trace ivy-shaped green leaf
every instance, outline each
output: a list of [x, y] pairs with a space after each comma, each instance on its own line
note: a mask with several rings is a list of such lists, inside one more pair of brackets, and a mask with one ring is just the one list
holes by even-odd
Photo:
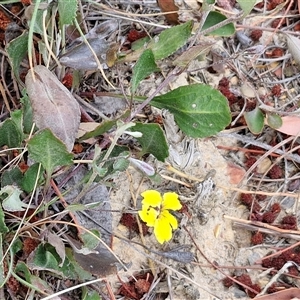
[[50, 129], [45, 129], [38, 132], [29, 140], [28, 145], [28, 151], [31, 158], [35, 161], [41, 163], [44, 168], [49, 176], [51, 175], [55, 167], [71, 165], [72, 163], [73, 155], [67, 151], [66, 145], [52, 133]]

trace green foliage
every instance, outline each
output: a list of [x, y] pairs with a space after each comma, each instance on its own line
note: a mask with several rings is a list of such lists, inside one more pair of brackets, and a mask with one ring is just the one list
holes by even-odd
[[14, 185], [20, 187], [22, 183], [23, 179], [23, 175], [19, 167], [13, 167], [13, 168], [6, 170], [2, 173], [1, 180], [1, 187], [3, 187], [7, 185]]
[[77, 0], [58, 0], [58, 4], [59, 18], [60, 26], [62, 27], [63, 25], [72, 24], [72, 23], [76, 16], [77, 6]]
[[22, 132], [20, 132], [18, 124], [17, 124], [11, 119], [6, 119], [0, 126], [0, 147], [6, 145], [10, 148], [20, 147], [22, 140]]
[[142, 151], [139, 156], [145, 155], [143, 154], [149, 153], [153, 154], [157, 159], [161, 161], [165, 161], [165, 158], [167, 158], [169, 154], [168, 151], [168, 146], [163, 132], [161, 128], [158, 124], [150, 124], [136, 123], [136, 125], [135, 126], [130, 128], [131, 131], [137, 131], [143, 133], [142, 137], [137, 138], [138, 142], [140, 143], [142, 147]]
[[[213, 26], [227, 19], [223, 14], [214, 11], [210, 11], [208, 15], [202, 28], [202, 30], [204, 30], [208, 29]], [[235, 32], [235, 28], [232, 22], [228, 24], [223, 26], [209, 33], [209, 35], [222, 36], [230, 36], [234, 34]]]
[[274, 113], [267, 113], [266, 116], [266, 121], [269, 126], [274, 129], [277, 129], [281, 127], [283, 123], [282, 119], [278, 114]]
[[22, 102], [23, 121], [23, 130], [25, 134], [29, 134], [32, 128], [33, 124], [33, 120], [32, 107], [31, 108], [29, 97], [26, 95], [24, 95], [20, 100], [21, 104]]
[[6, 185], [5, 187], [1, 188], [0, 193], [0, 197], [2, 201], [2, 205], [4, 210], [12, 212], [17, 211], [23, 211], [29, 206], [20, 200], [20, 196], [22, 192], [20, 189], [15, 186], [11, 185]]
[[165, 58], [171, 55], [181, 47], [185, 45], [188, 39], [191, 35], [193, 25], [193, 21], [189, 21], [181, 25], [175, 26], [165, 30], [157, 36], [153, 38], [151, 42], [148, 44], [147, 48], [152, 50], [155, 58], [155, 60], [160, 60]]
[[49, 176], [51, 175], [55, 168], [55, 167], [71, 165], [73, 163], [72, 158], [73, 160], [73, 155], [67, 151], [65, 144], [61, 140], [54, 136], [52, 132], [48, 129], [45, 129], [38, 132], [29, 140], [28, 145], [28, 151], [31, 158], [36, 162], [41, 163], [44, 168]]
[[6, 50], [11, 64], [12, 70], [17, 80], [21, 83], [21, 81], [19, 75], [19, 68], [23, 59], [27, 53], [28, 49], [28, 33], [24, 30], [23, 34], [12, 40], [7, 46]]
[[87, 287], [83, 287], [82, 290], [82, 298], [80, 299], [85, 300], [100, 300], [102, 299], [97, 292], [93, 290], [89, 290]]
[[[98, 246], [99, 242], [99, 238], [98, 240], [96, 237], [100, 238], [100, 234], [98, 230], [94, 229], [95, 230], [90, 230], [90, 232], [85, 232], [80, 235], [80, 238], [83, 242], [85, 247], [92, 250], [93, 249], [94, 249]], [[92, 232], [93, 234], [89, 233]]]
[[93, 130], [89, 132], [88, 132], [81, 137], [80, 137], [79, 141], [83, 141], [90, 138], [94, 137], [99, 136], [110, 130], [116, 123], [116, 120], [108, 120], [110, 121], [105, 121], [100, 124]]
[[[5, 234], [5, 233], [9, 232], [9, 228], [6, 225], [5, 221], [5, 217], [4, 212], [1, 205], [0, 204], [0, 240], [2, 240], [2, 236], [1, 234]], [[2, 243], [0, 243], [0, 254], [2, 251]], [[1, 272], [1, 265], [0, 267], [0, 274]], [[0, 256], [3, 257], [3, 255]], [[0, 276], [1, 278], [1, 274]], [[1, 284], [1, 280], [0, 282]]]
[[34, 163], [36, 164], [31, 165], [25, 173], [23, 177], [21, 185], [22, 189], [28, 193], [32, 192], [35, 186], [35, 184], [38, 176], [38, 185], [42, 183], [43, 181], [43, 168], [40, 168], [40, 164], [38, 163]]
[[133, 73], [131, 90], [133, 94], [134, 94], [140, 81], [142, 80], [154, 72], [159, 71], [159, 70], [155, 62], [154, 54], [153, 54], [152, 50], [148, 49], [144, 51], [135, 65], [133, 69]]
[[254, 7], [257, 1], [258, 0], [237, 0], [237, 1], [241, 7], [244, 13], [243, 16], [247, 16], [252, 10]]
[[258, 134], [262, 132], [264, 125], [264, 115], [262, 111], [261, 111], [259, 107], [256, 107], [255, 109], [249, 112], [245, 112], [244, 114], [245, 120], [250, 131], [254, 134]]
[[155, 107], [168, 109], [172, 113], [177, 124], [184, 133], [189, 136], [195, 138], [201, 138], [213, 135], [224, 129], [231, 122], [231, 115], [227, 100], [220, 92], [207, 85], [199, 84], [195, 84], [193, 85], [180, 87], [172, 91], [160, 96], [154, 97], [151, 103]]

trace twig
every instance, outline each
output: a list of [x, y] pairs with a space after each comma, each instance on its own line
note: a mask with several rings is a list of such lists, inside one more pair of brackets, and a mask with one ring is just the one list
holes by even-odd
[[238, 218], [225, 215], [224, 218], [227, 219], [232, 220], [235, 226], [244, 228], [248, 230], [254, 231], [258, 231], [269, 234], [281, 236], [287, 238], [291, 238], [296, 240], [300, 240], [300, 231], [296, 230], [290, 230], [282, 229], [272, 225], [265, 223], [257, 221], [253, 221], [240, 219]]

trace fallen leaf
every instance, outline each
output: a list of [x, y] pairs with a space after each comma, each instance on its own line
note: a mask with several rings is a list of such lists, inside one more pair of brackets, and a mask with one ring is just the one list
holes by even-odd
[[296, 62], [296, 63], [300, 64], [300, 40], [298, 38], [288, 34], [286, 34], [287, 43], [288, 49], [292, 56]]
[[294, 116], [285, 116], [281, 118], [282, 120], [282, 126], [276, 129], [277, 131], [290, 135], [294, 136], [298, 136], [300, 133], [300, 117]]
[[33, 113], [33, 119], [36, 125], [40, 129], [49, 128], [57, 138], [64, 142], [67, 147], [68, 151], [72, 150], [74, 143], [76, 134], [78, 130], [80, 121], [80, 107], [76, 100], [70, 92], [58, 79], [55, 75], [44, 66], [38, 65], [33, 68], [34, 76], [30, 70], [26, 76], [25, 83], [28, 95], [31, 102]]
[[178, 17], [178, 13], [173, 12], [176, 11], [178, 11], [180, 9], [175, 5], [174, 0], [157, 0], [158, 5], [162, 11], [163, 12], [172, 12], [174, 13], [166, 14], [165, 16], [167, 20], [171, 25], [175, 25], [179, 24]]
[[237, 165], [232, 163], [228, 163], [227, 166], [227, 174], [229, 177], [230, 183], [233, 184], [239, 184], [243, 179], [245, 174], [245, 170], [241, 167]]
[[257, 297], [254, 299], [261, 300], [286, 300], [299, 299], [300, 297], [300, 289], [298, 288], [291, 288], [289, 289], [283, 290], [269, 295], [259, 296], [261, 297]]

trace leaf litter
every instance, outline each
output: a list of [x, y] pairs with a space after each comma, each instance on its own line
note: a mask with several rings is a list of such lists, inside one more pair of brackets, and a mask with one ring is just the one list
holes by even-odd
[[[192, 139], [186, 135], [194, 123], [186, 123], [186, 119], [178, 120], [184, 110], [175, 115], [179, 105], [167, 107], [174, 112], [176, 124], [164, 128], [169, 148], [169, 157], [164, 153], [159, 161], [148, 155], [145, 161], [160, 175], [149, 180], [133, 166], [123, 173], [122, 161], [128, 154], [123, 147], [129, 146], [138, 159], [148, 145], [142, 145], [125, 135], [119, 140], [120, 146], [110, 157], [108, 147], [113, 137], [113, 130], [122, 128], [122, 124], [111, 124], [107, 133], [99, 131], [91, 136], [101, 145], [103, 153], [94, 156], [99, 158], [98, 163], [86, 168], [79, 178], [75, 177], [82, 165], [51, 180], [51, 186], [61, 202], [53, 202], [49, 190], [45, 189], [42, 194], [47, 207], [52, 213], [58, 213], [64, 207], [73, 212], [63, 218], [64, 223], [73, 217], [79, 232], [89, 230], [94, 242], [99, 239], [94, 229], [101, 232], [101, 240], [112, 248], [112, 253], [105, 247], [91, 248], [74, 232], [75, 226], [61, 227], [58, 215], [50, 227], [47, 243], [42, 240], [45, 233], [30, 232], [41, 244], [32, 246], [27, 268], [20, 259], [14, 271], [25, 276], [28, 282], [37, 282], [31, 270], [48, 270], [62, 277], [65, 285], [68, 278], [76, 283], [75, 276], [71, 276], [72, 268], [80, 282], [92, 279], [87, 275], [106, 276], [109, 284], [98, 293], [113, 298], [119, 293], [132, 299], [159, 297], [163, 299], [249, 299], [267, 288], [273, 295], [259, 295], [257, 299], [277, 298], [286, 300], [298, 295], [298, 271], [288, 261], [297, 262], [298, 248], [292, 236], [286, 237], [292, 231], [297, 235], [297, 165], [298, 133], [295, 119], [298, 111], [297, 84], [297, 30], [285, 24], [289, 12], [289, 24], [293, 24], [297, 4], [264, 0], [253, 9], [255, 1], [239, 1], [246, 16], [240, 23], [234, 23], [240, 34], [236, 37], [223, 30], [232, 30], [232, 26], [221, 30], [222, 34], [231, 36], [220, 41], [225, 52], [217, 57], [210, 55], [206, 45], [186, 51], [193, 54], [192, 61], [183, 56], [187, 83], [206, 83], [220, 91], [228, 101], [233, 119], [226, 132], [212, 138]], [[32, 103], [34, 121], [39, 129], [50, 129], [67, 147], [68, 151], [72, 151], [79, 124], [79, 106], [68, 90], [63, 89], [57, 76], [46, 68], [35, 67], [38, 81], [34, 81], [29, 71], [26, 80], [27, 93]], [[120, 52], [128, 50], [130, 44], [125, 38], [130, 27], [134, 28], [136, 37], [145, 30], [146, 35], [156, 35], [162, 30], [154, 25], [166, 19], [162, 16], [149, 16], [144, 23], [123, 21], [122, 9], [140, 15], [159, 12], [155, 1], [145, 1], [141, 4], [133, 1], [111, 1], [112, 8], [101, 2], [103, 12], [112, 14], [121, 20], [113, 29], [115, 21], [109, 20], [105, 23], [96, 3], [87, 6], [80, 2], [80, 7], [88, 16], [83, 23], [86, 28], [86, 37], [101, 63], [107, 63], [110, 49], [117, 39]], [[166, 246], [159, 248], [153, 234], [138, 235], [119, 223], [123, 211], [135, 215], [140, 206], [140, 192], [155, 187], [159, 192], [177, 191], [184, 207], [179, 217], [181, 229], [174, 233], [173, 240]], [[78, 76], [77, 93], [93, 104], [94, 95], [107, 97], [112, 88], [96, 72], [82, 74], [73, 72], [74, 77]], [[79, 50], [73, 41], [68, 41], [74, 48], [60, 57], [61, 63], [74, 69], [90, 70], [98, 67], [86, 43], [78, 40], [81, 44]], [[8, 134], [2, 143], [12, 147], [21, 146], [22, 136], [18, 130], [22, 121], [8, 118], [9, 105], [15, 110], [14, 95], [19, 93], [9, 84], [7, 96], [11, 103], [6, 99], [1, 121], [10, 122], [0, 127], [0, 137], [9, 131], [19, 134], [17, 141], [11, 141]], [[124, 94], [130, 91], [132, 56], [125, 65], [117, 65], [104, 71], [109, 80], [119, 84]], [[178, 45], [165, 56], [155, 38], [149, 47], [162, 59], [157, 65], [166, 74], [172, 67], [172, 63], [184, 50]], [[173, 0], [164, 11], [177, 10], [175, 21], [184, 22], [192, 19], [198, 25], [200, 16]], [[232, 228], [246, 218], [260, 233], [267, 226], [274, 230], [279, 227], [279, 237], [270, 229], [267, 235], [251, 234], [247, 227]], [[50, 177], [56, 166], [67, 165], [71, 158], [66, 155], [64, 163], [39, 158], [36, 150], [34, 158], [44, 165]], [[148, 77], [137, 88], [137, 93], [159, 85], [163, 80], [159, 74]], [[276, 131], [266, 125], [269, 112], [282, 116], [282, 126]], [[1, 189], [4, 182], [23, 182], [21, 172], [7, 172], [1, 176]], [[93, 161], [94, 150], [83, 144], [84, 150], [75, 155], [76, 161]], [[95, 180], [89, 186], [91, 190], [79, 202], [73, 203], [88, 182], [91, 174]], [[228, 1], [219, 1], [219, 11], [240, 8]], [[113, 42], [100, 34], [106, 25], [118, 34], [112, 36]], [[149, 122], [149, 115], [140, 110], [136, 115], [139, 121]], [[70, 289], [65, 295], [71, 299], [81, 299], [80, 293]], [[262, 16], [275, 16], [281, 23], [274, 24], [268, 19], [258, 20]], [[172, 251], [178, 245], [194, 245], [190, 250]], [[153, 119], [165, 118], [160, 109], [154, 109]], [[257, 170], [267, 156], [269, 162], [263, 173]], [[189, 8], [200, 8], [198, 1], [184, 3]], [[81, 118], [93, 122], [93, 115], [81, 112]], [[5, 31], [11, 18], [5, 16], [1, 29]], [[44, 285], [46, 291], [53, 295], [57, 288]], [[126, 267], [115, 275], [117, 262]], [[43, 251], [48, 254], [48, 261], [42, 266]], [[17, 294], [18, 290], [8, 281], [7, 286]], [[196, 258], [190, 265], [182, 257]], [[128, 97], [125, 102], [131, 108], [133, 98]], [[6, 156], [1, 165], [5, 165], [12, 157]], [[267, 260], [269, 253], [280, 259]], [[285, 54], [286, 37], [290, 56]], [[62, 240], [66, 246], [66, 256], [62, 255], [63, 247]], [[52, 281], [48, 276], [39, 286]], [[234, 223], [226, 216], [233, 216], [238, 219]], [[5, 215], [1, 209], [0, 214], [2, 225]], [[171, 85], [179, 84], [173, 75]], [[249, 89], [247, 93], [241, 88], [245, 83]], [[99, 25], [94, 26], [95, 18], [101, 20]], [[169, 92], [165, 85], [161, 93]], [[201, 43], [203, 38], [198, 36], [197, 43]], [[32, 218], [26, 209], [25, 217]], [[287, 138], [279, 132], [292, 135]], [[69, 233], [58, 235], [64, 229]], [[83, 54], [88, 56], [85, 60], [80, 58]], [[8, 224], [14, 219], [6, 217]], [[239, 169], [248, 171], [236, 174]], [[212, 126], [219, 121], [216, 116]], [[16, 242], [23, 243], [23, 236]], [[203, 105], [195, 100], [192, 104]], [[253, 117], [246, 119], [251, 111]], [[104, 224], [110, 228], [103, 231]], [[250, 131], [254, 127], [256, 136]], [[14, 251], [20, 248], [16, 243]], [[221, 39], [215, 36], [216, 43]], [[166, 18], [170, 23], [175, 20]], [[142, 241], [144, 246], [136, 244]], [[285, 251], [289, 247], [296, 249]], [[147, 97], [146, 93], [138, 94]]]

